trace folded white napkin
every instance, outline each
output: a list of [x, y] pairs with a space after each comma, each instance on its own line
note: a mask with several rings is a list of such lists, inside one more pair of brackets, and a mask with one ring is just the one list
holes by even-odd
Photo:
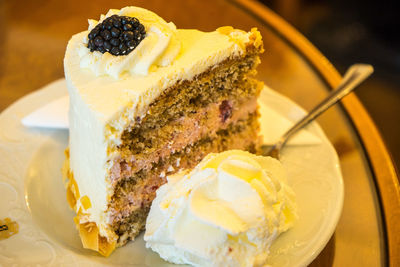
[[22, 124], [28, 127], [55, 128], [62, 129], [68, 129], [69, 125], [68, 119], [69, 99], [68, 95], [57, 99], [39, 108], [28, 115], [22, 119]]
[[[283, 115], [283, 113], [276, 109], [276, 103], [283, 102], [281, 103], [287, 106], [294, 105], [293, 103], [287, 103], [287, 100], [282, 100], [281, 97], [269, 89], [264, 89], [261, 97], [265, 99], [260, 102], [261, 124], [261, 134], [263, 135], [264, 143], [268, 145], [274, 144], [284, 132], [292, 126], [293, 122]], [[52, 128], [61, 129], [68, 129], [69, 125], [68, 122], [69, 96], [64, 96], [53, 101], [39, 108], [22, 119], [22, 124], [28, 127]], [[309, 145], [322, 143], [320, 139], [309, 131], [304, 128], [289, 140], [288, 145]], [[268, 99], [274, 99], [274, 105], [269, 106]]]

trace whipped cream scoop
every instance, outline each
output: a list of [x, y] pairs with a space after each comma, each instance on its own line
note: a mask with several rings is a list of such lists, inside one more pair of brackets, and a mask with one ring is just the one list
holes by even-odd
[[282, 233], [292, 227], [297, 216], [294, 192], [287, 184], [285, 170], [279, 161], [269, 157], [257, 156], [244, 151], [232, 150], [217, 154], [210, 154], [204, 158], [200, 164], [191, 171], [182, 171], [168, 178], [168, 183], [159, 188], [147, 219], [145, 236], [146, 246], [156, 252], [164, 259], [173, 263], [182, 264], [190, 264], [196, 266], [263, 266], [266, 262], [272, 242]]

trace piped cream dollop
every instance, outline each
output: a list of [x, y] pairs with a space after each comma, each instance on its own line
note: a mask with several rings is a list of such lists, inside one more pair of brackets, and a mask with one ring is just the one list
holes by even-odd
[[124, 73], [132, 75], [147, 75], [152, 68], [164, 67], [170, 65], [180, 52], [181, 47], [181, 43], [177, 35], [177, 31], [176, 27], [172, 22], [168, 23], [151, 11], [137, 7], [125, 7], [120, 10], [114, 9], [109, 10], [107, 14], [101, 16], [99, 21], [93, 20], [89, 20], [88, 34], [98, 23], [101, 23], [104, 19], [113, 15], [136, 17], [145, 28], [146, 32], [146, 36], [134, 50], [127, 55], [121, 56], [115, 56], [107, 52], [103, 53], [97, 51], [91, 52], [87, 47], [88, 42], [87, 33], [78, 47], [78, 52], [80, 59], [80, 67], [91, 69], [96, 76], [109, 75], [117, 79]]
[[285, 170], [278, 160], [268, 157], [256, 156], [247, 152], [236, 150], [232, 150], [217, 154], [210, 154], [194, 169], [190, 172], [186, 171], [168, 177], [168, 183], [159, 188], [147, 219], [145, 236], [146, 246], [158, 253], [163, 258], [168, 261], [179, 264], [190, 264], [196, 266], [261, 266], [265, 264], [272, 242], [282, 233], [292, 227], [297, 216], [294, 192], [287, 184]]

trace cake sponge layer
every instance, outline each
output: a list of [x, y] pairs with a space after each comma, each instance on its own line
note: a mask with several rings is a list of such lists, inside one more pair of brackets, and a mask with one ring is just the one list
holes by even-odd
[[123, 170], [128, 170], [127, 175], [148, 167], [152, 164], [183, 148], [186, 144], [195, 142], [205, 135], [212, 135], [220, 129], [226, 128], [230, 123], [245, 117], [256, 110], [257, 106], [256, 100], [263, 85], [250, 77], [258, 63], [258, 58], [253, 55], [240, 59], [234, 58], [227, 60], [189, 81], [184, 81], [166, 90], [150, 105], [146, 114], [142, 119], [138, 118], [131, 127], [126, 129], [121, 136], [121, 143], [118, 147], [118, 156], [114, 157], [113, 168], [111, 172], [111, 184], [114, 185], [119, 179], [124, 178]]
[[233, 149], [240, 149], [249, 151], [255, 153], [259, 140], [257, 132], [259, 126], [256, 111], [245, 118], [235, 123], [231, 123], [226, 129], [220, 129], [213, 137], [205, 137], [194, 143], [186, 146], [179, 152], [173, 153], [167, 158], [156, 163], [149, 169], [145, 169], [134, 174], [130, 177], [122, 180], [115, 186], [115, 192], [110, 203], [110, 220], [116, 233], [119, 237], [118, 243], [122, 244], [129, 239], [133, 239], [143, 228], [145, 224], [145, 220], [156, 191], [160, 186], [166, 182], [166, 176], [174, 173], [181, 169], [188, 169], [192, 168], [208, 154], [212, 152], [218, 152]]

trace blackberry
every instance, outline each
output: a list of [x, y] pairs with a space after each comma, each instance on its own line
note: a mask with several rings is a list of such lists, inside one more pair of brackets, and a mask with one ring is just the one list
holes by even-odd
[[115, 56], [122, 55], [126, 55], [133, 51], [145, 37], [146, 33], [145, 28], [139, 21], [137, 18], [133, 17], [113, 15], [104, 20], [103, 22], [98, 24], [94, 29], [92, 29], [88, 35], [88, 47], [91, 52], [96, 51], [103, 53], [108, 52]]

